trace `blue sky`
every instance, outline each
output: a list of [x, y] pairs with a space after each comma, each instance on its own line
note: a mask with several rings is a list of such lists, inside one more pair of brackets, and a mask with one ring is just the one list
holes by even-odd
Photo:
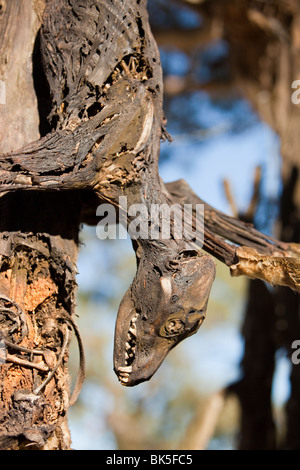
[[208, 140], [200, 145], [196, 142], [184, 142], [179, 138], [179, 144], [176, 143], [176, 135], [174, 143], [163, 145], [169, 145], [172, 153], [171, 162], [165, 161], [160, 166], [160, 172], [163, 179], [167, 182], [182, 178], [186, 179], [194, 191], [203, 199], [220, 210], [229, 213], [230, 209], [225, 197], [222, 184], [223, 179], [227, 178], [230, 182], [233, 193], [240, 209], [247, 209], [252, 193], [254, 172], [257, 165], [262, 166], [264, 172], [263, 191], [271, 197], [278, 197], [280, 189], [280, 164], [279, 143], [273, 131], [266, 125], [259, 122], [243, 132], [232, 134], [225, 133]]

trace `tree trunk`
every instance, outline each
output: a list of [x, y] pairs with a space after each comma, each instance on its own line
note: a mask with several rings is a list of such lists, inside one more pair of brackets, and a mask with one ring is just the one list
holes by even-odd
[[[212, 2], [208, 8], [215, 8], [214, 15], [222, 20], [224, 28], [224, 35], [230, 46], [234, 79], [265, 121], [277, 132], [281, 140], [283, 189], [276, 235], [283, 241], [299, 243], [300, 211], [300, 184], [299, 175], [300, 167], [299, 152], [300, 106], [292, 100], [292, 83], [300, 77], [300, 6], [298, 1], [275, 1], [269, 2], [256, 1]], [[300, 338], [299, 308], [300, 310], [299, 296], [288, 289], [279, 287], [271, 294], [255, 283], [249, 290], [249, 299], [243, 331], [245, 335], [246, 347], [245, 356], [242, 363], [244, 378], [237, 388], [242, 407], [242, 428], [241, 447], [245, 449], [262, 448], [273, 448], [277, 446], [271, 407], [271, 387], [275, 353], [280, 348], [284, 347], [289, 358], [292, 354], [291, 345], [294, 340]], [[300, 406], [299, 395], [300, 371], [298, 365], [291, 363], [291, 394], [286, 408], [287, 430], [283, 447], [290, 449], [299, 449], [300, 444], [299, 433]], [[260, 310], [264, 318], [257, 318]]]
[[[251, 0], [235, 0], [228, 2], [221, 0], [203, 1], [182, 0], [201, 15], [201, 27], [189, 30], [167, 29], [154, 31], [159, 44], [169, 44], [189, 53], [196, 48], [224, 39], [229, 47], [230, 73], [224, 81], [213, 80], [203, 85], [190, 76], [182, 80], [180, 90], [204, 89], [217, 97], [236, 89], [247, 97], [262, 119], [276, 131], [281, 139], [283, 192], [281, 197], [279, 218], [276, 227], [276, 236], [288, 243], [299, 243], [300, 210], [299, 149], [300, 110], [299, 102], [300, 54], [300, 6], [298, 0], [273, 0], [269, 1]], [[283, 347], [290, 358], [292, 353], [291, 346], [294, 340], [300, 338], [299, 307], [299, 296], [284, 287], [270, 291], [256, 281], [249, 284], [249, 295], [242, 332], [245, 340], [245, 353], [242, 363], [243, 380], [231, 387], [238, 395], [242, 409], [240, 446], [244, 449], [272, 449], [277, 447], [276, 434], [272, 413], [271, 392], [276, 351]], [[291, 395], [286, 408], [287, 431], [283, 448], [298, 449], [300, 444], [299, 435], [300, 404], [299, 399], [300, 370], [297, 364], [291, 363]]]
[[[15, 192], [3, 196], [0, 201], [1, 218], [0, 223], [0, 312], [1, 334], [5, 362], [0, 369], [0, 448], [5, 449], [70, 449], [70, 437], [66, 415], [70, 401], [70, 380], [67, 365], [71, 323], [69, 316], [73, 315], [76, 286], [75, 280], [79, 223], [79, 199], [77, 193], [50, 194]], [[1, 131], [0, 146], [2, 152], [11, 151], [39, 137], [39, 117], [32, 70], [32, 51], [39, 27], [43, 6], [42, 1], [11, 0], [1, 2], [0, 21], [0, 46], [1, 50], [0, 79], [5, 85], [5, 103], [0, 104], [0, 127]]]

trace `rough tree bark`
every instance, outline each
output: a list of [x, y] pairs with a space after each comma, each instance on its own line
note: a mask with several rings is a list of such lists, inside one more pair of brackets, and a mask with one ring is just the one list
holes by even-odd
[[[55, 194], [17, 193], [5, 194], [1, 199], [1, 230], [0, 309], [1, 337], [5, 347], [4, 362], [0, 370], [0, 394], [1, 398], [0, 427], [0, 438], [1, 448], [8, 449], [36, 448], [53, 449], [69, 449], [70, 441], [66, 415], [70, 400], [70, 383], [67, 366], [67, 348], [74, 307], [76, 265], [79, 221], [78, 193]], [[1, 150], [7, 152], [39, 138], [39, 116], [34, 84], [32, 54], [43, 8], [43, 2], [13, 1], [1, 2], [0, 21], [1, 53], [0, 78], [6, 87], [6, 100], [1, 106]]]
[[[1, 193], [1, 277], [0, 302], [1, 338], [5, 346], [5, 362], [1, 367], [1, 386], [0, 440], [2, 448], [68, 449], [71, 445], [66, 420], [70, 391], [67, 363], [70, 329], [76, 330], [81, 352], [81, 366], [78, 385], [82, 382], [84, 359], [74, 316], [75, 276], [79, 226], [81, 222], [93, 222], [98, 204], [103, 201], [113, 204], [130, 232], [131, 215], [123, 214], [119, 197], [126, 196], [128, 207], [139, 202], [146, 208], [148, 224], [151, 205], [201, 201], [181, 181], [168, 187], [159, 179], [158, 164], [160, 140], [167, 137], [162, 107], [162, 78], [158, 51], [149, 27], [145, 1], [125, 1], [117, 3], [101, 0], [48, 0], [42, 16], [43, 4], [37, 1], [32, 4], [42, 19], [40, 32], [36, 35], [39, 23], [27, 1], [1, 2], [1, 46], [5, 51], [5, 59], [1, 64], [2, 82], [7, 84], [6, 114], [1, 115], [0, 189]], [[137, 260], [137, 274], [120, 305], [115, 332], [115, 370], [122, 385], [134, 385], [151, 377], [171, 348], [198, 329], [205, 317], [206, 307], [215, 269], [211, 253], [229, 266], [233, 275], [247, 275], [299, 290], [299, 246], [270, 239], [237, 219], [226, 217], [205, 204], [204, 254], [190, 237], [193, 225], [184, 237], [178, 239], [175, 232], [169, 239], [132, 238]], [[35, 124], [27, 127], [25, 103], [16, 129], [11, 104], [20, 94], [20, 83], [13, 79], [17, 71], [24, 79]], [[17, 29], [18, 19], [26, 14], [33, 21], [21, 22], [23, 30]], [[16, 48], [20, 32], [24, 38], [24, 48]], [[37, 134], [37, 106], [39, 110], [41, 138]], [[33, 62], [29, 53], [34, 49]], [[182, 213], [182, 204], [176, 210]]]

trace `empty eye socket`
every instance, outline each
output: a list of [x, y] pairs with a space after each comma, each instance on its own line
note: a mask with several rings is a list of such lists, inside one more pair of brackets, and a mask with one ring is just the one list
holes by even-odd
[[165, 332], [170, 335], [174, 335], [183, 333], [185, 328], [185, 326], [183, 322], [178, 318], [174, 318], [172, 319], [167, 321], [164, 326]]

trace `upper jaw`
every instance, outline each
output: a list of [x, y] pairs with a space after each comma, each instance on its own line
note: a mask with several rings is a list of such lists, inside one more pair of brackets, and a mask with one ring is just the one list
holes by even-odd
[[154, 332], [155, 328], [148, 324], [147, 331], [141, 331], [142, 327], [139, 321], [141, 317], [137, 312], [132, 312], [131, 318], [127, 318], [126, 324], [127, 328], [127, 332], [123, 330], [122, 334], [118, 336], [115, 344], [114, 357], [114, 370], [121, 384], [128, 387], [133, 386], [150, 379], [159, 367], [168, 353], [174, 342], [173, 340], [167, 340], [158, 336]]
[[129, 318], [127, 331], [126, 336], [121, 343], [126, 346], [122, 348], [117, 351], [115, 350], [115, 365], [114, 369], [122, 385], [128, 385], [132, 384], [132, 380], [133, 364], [135, 362], [136, 356], [137, 340], [136, 342], [137, 330], [136, 323], [139, 317], [139, 313], [135, 313], [131, 318]]

